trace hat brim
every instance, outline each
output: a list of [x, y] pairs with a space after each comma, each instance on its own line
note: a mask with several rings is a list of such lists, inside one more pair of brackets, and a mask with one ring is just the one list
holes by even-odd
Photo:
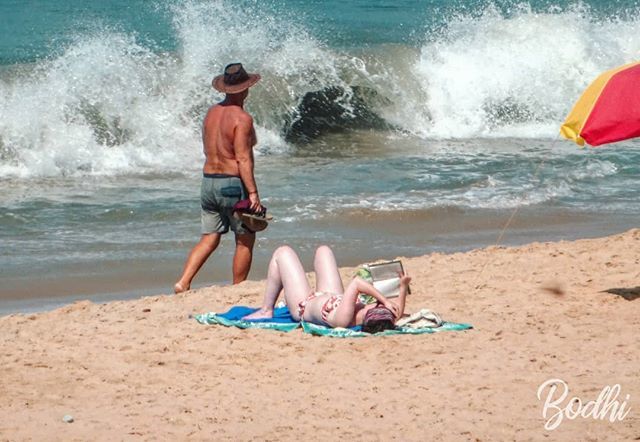
[[220, 92], [231, 94], [239, 93], [251, 87], [257, 83], [261, 78], [260, 74], [248, 74], [248, 79], [241, 83], [233, 85], [229, 85], [224, 83], [224, 75], [218, 75], [212, 80], [212, 84], [213, 88]]
[[241, 213], [240, 218], [244, 226], [248, 229], [253, 232], [257, 232], [265, 230], [268, 226], [269, 221], [269, 217], [264, 217], [250, 214], [246, 213]]

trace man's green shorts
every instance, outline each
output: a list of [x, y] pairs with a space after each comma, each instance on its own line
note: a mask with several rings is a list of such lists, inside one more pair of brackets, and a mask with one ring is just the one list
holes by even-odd
[[240, 220], [233, 216], [233, 206], [238, 202], [248, 197], [248, 193], [241, 180], [238, 176], [222, 174], [210, 174], [204, 173], [201, 186], [201, 234], [219, 233], [223, 234], [228, 232], [229, 228], [237, 234], [242, 234], [251, 233], [244, 226]]

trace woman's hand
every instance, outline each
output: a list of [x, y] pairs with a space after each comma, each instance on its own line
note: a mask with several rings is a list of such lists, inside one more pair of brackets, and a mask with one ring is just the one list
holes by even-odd
[[398, 274], [400, 281], [400, 285], [406, 287], [408, 287], [410, 282], [412, 279], [406, 272], [402, 273], [403, 272], [398, 272]]
[[398, 305], [394, 302], [385, 299], [383, 306], [391, 311], [396, 319], [397, 320], [400, 316], [400, 309]]
[[409, 292], [409, 284], [411, 281], [411, 277], [404, 271], [398, 273], [400, 289], [399, 292], [399, 296], [397, 299], [397, 304], [393, 303], [397, 306], [397, 313], [395, 310], [394, 313], [397, 321], [404, 314], [405, 308], [406, 297]]

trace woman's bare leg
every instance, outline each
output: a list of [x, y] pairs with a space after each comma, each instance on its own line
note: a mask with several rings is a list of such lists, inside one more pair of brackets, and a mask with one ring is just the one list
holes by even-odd
[[325, 245], [324, 245], [317, 248], [314, 259], [314, 267], [316, 275], [316, 290], [319, 291], [328, 292], [336, 294], [342, 294], [344, 291], [343, 284], [339, 272], [336, 260], [331, 248]]
[[252, 314], [245, 317], [242, 319], [254, 319], [269, 318], [273, 316], [273, 310], [281, 290], [284, 290], [285, 301], [289, 309], [294, 320], [299, 320], [297, 312], [298, 304], [306, 298], [311, 290], [301, 262], [295, 251], [288, 246], [280, 246], [273, 254], [269, 265], [266, 288], [262, 307], [257, 311]]

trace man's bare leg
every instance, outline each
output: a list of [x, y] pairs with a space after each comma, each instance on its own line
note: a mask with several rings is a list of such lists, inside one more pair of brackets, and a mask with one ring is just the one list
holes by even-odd
[[246, 280], [250, 270], [252, 262], [252, 257], [255, 240], [255, 233], [247, 233], [245, 234], [236, 234], [235, 237], [236, 247], [233, 262], [233, 284], [237, 284]]
[[273, 254], [269, 266], [264, 298], [262, 306], [259, 310], [243, 318], [244, 319], [254, 319], [271, 318], [273, 315], [273, 309], [280, 293], [284, 289], [285, 300], [294, 319], [299, 320], [297, 313], [297, 307], [299, 303], [307, 297], [311, 290], [302, 264], [294, 250], [287, 246], [280, 246]]
[[220, 242], [221, 234], [217, 233], [212, 233], [210, 234], [203, 234], [199, 242], [194, 247], [189, 254], [185, 264], [182, 276], [174, 286], [174, 293], [180, 293], [189, 290], [193, 278], [212, 253], [216, 249]]

